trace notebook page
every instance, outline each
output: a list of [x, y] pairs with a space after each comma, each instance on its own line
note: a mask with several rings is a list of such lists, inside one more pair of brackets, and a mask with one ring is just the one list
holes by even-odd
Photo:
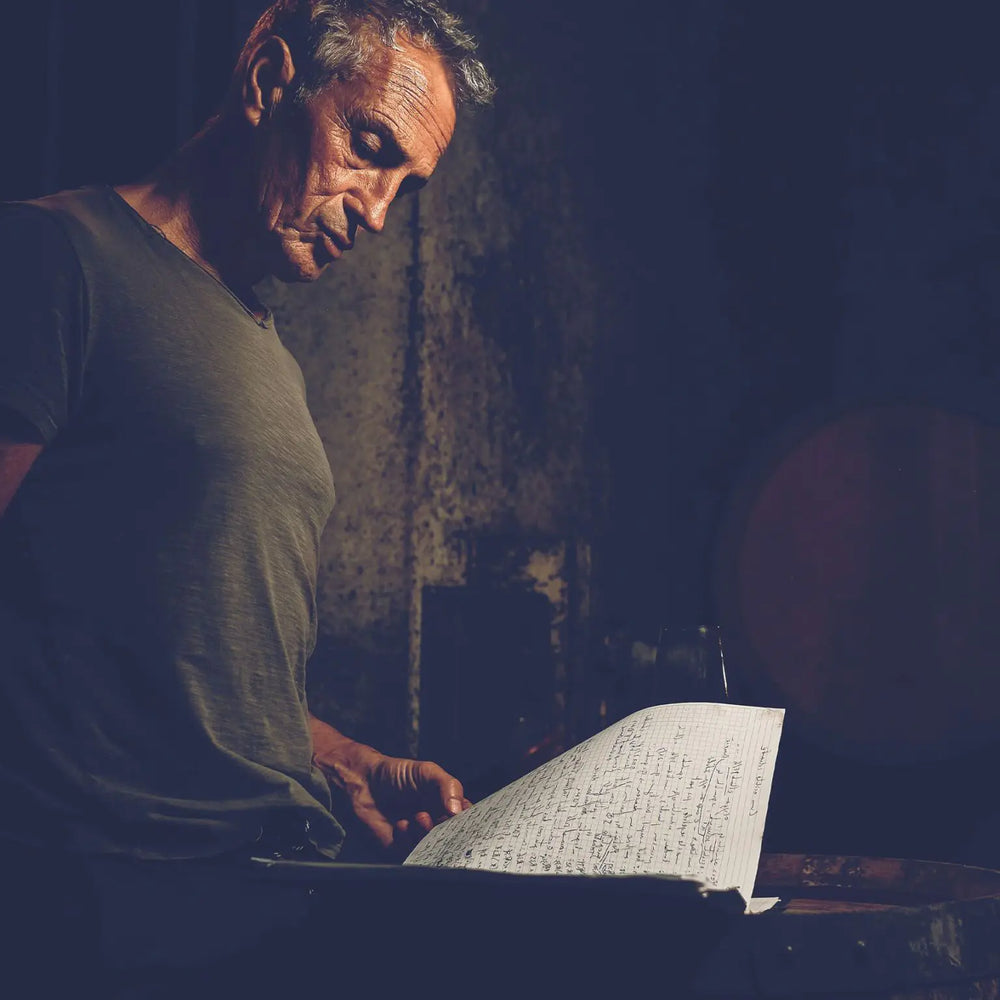
[[431, 830], [404, 863], [522, 873], [635, 874], [667, 874], [700, 880], [709, 888], [737, 888], [747, 901], [752, 896], [784, 710], [711, 703], [687, 703], [652, 707], [632, 714]]

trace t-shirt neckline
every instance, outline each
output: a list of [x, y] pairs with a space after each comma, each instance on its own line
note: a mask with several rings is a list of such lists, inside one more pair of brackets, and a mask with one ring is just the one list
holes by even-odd
[[162, 231], [146, 219], [123, 197], [110, 185], [102, 185], [103, 190], [117, 204], [138, 224], [143, 231], [161, 241], [207, 277], [223, 290], [258, 327], [270, 330], [273, 326], [273, 314], [270, 308], [265, 305], [263, 318], [256, 315], [243, 300], [228, 285], [166, 237]]

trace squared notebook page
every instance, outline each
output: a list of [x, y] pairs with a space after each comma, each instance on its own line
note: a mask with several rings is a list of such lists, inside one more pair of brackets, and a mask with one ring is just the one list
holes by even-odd
[[650, 707], [628, 716], [431, 830], [406, 860], [406, 864], [525, 873], [592, 874], [666, 874], [698, 880], [713, 889], [737, 888], [749, 902], [755, 880], [784, 710], [713, 703], [683, 703]]

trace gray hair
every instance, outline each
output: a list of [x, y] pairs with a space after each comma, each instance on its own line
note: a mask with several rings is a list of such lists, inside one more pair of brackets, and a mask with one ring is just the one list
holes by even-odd
[[482, 106], [491, 103], [496, 88], [485, 66], [475, 55], [477, 43], [458, 17], [445, 9], [437, 0], [279, 0], [267, 9], [253, 28], [240, 56], [236, 71], [245, 70], [250, 55], [259, 42], [269, 36], [278, 35], [288, 43], [296, 68], [297, 81], [293, 97], [298, 102], [308, 100], [334, 79], [348, 79], [362, 69], [377, 43], [395, 48], [400, 32], [413, 42], [435, 51], [441, 58], [449, 75], [456, 103]]

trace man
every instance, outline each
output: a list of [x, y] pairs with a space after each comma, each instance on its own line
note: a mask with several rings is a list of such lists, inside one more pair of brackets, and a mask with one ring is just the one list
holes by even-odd
[[[277, 339], [271, 315], [253, 291], [263, 276], [310, 282], [352, 246], [360, 230], [379, 233], [392, 200], [425, 184], [453, 136], [457, 102], [488, 102], [493, 87], [459, 22], [432, 0], [284, 0], [265, 12], [242, 50], [222, 111], [165, 165], [139, 184], [65, 192], [0, 213], [0, 293], [6, 313], [0, 337], [0, 737], [0, 835], [10, 857], [33, 859], [32, 878], [59, 861], [58, 895], [80, 870], [65, 859], [87, 859], [85, 883], [96, 888], [103, 923], [96, 945], [111, 966], [174, 961], [162, 929], [138, 937], [129, 907], [163, 911], [162, 886], [192, 861], [264, 855], [335, 859], [345, 835], [331, 808], [331, 786], [349, 803], [353, 818], [396, 858], [437, 822], [469, 806], [459, 781], [432, 763], [388, 757], [341, 734], [306, 711], [304, 669], [315, 640], [316, 549], [334, 499], [329, 467], [305, 405], [301, 372]], [[225, 947], [234, 955], [273, 925], [252, 916]], [[229, 926], [239, 922], [218, 898], [200, 898], [196, 906]], [[196, 917], [183, 891], [169, 933]], [[275, 917], [272, 898], [245, 905]], [[53, 909], [38, 906], [38, 922], [53, 918]]]

